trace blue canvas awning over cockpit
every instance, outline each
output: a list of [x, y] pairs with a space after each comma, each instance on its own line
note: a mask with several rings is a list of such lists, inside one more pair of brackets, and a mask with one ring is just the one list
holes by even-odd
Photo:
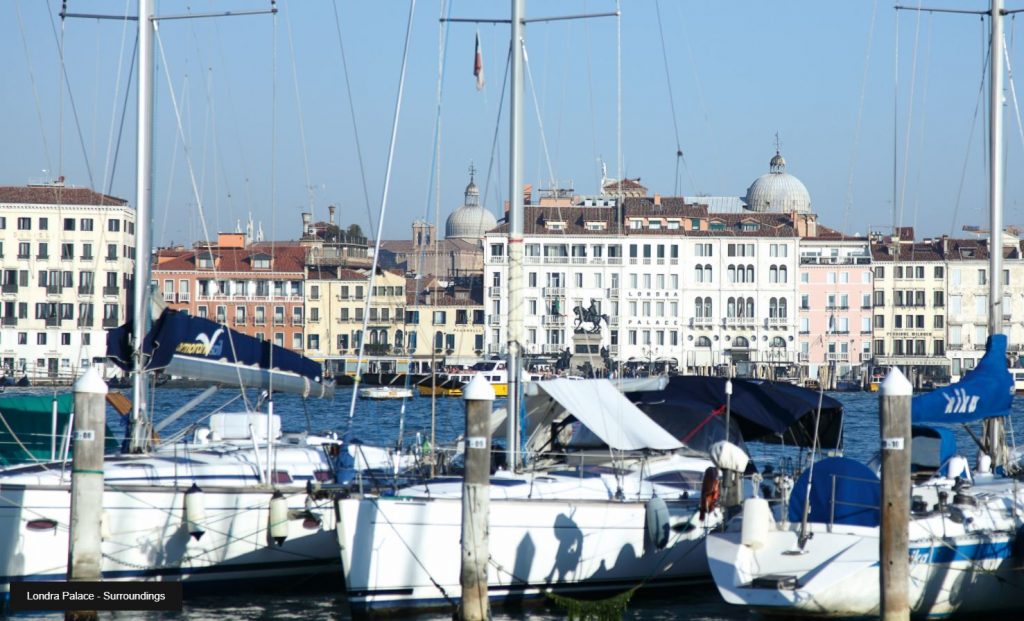
[[[730, 401], [732, 418], [742, 434], [743, 440], [786, 444], [807, 447], [811, 446], [817, 429], [819, 446], [826, 448], [840, 447], [843, 410], [842, 403], [826, 395], [787, 383], [764, 380], [732, 379], [733, 393]], [[720, 416], [724, 413], [726, 401], [726, 378], [695, 376], [670, 377], [665, 390], [633, 393], [630, 398], [664, 427], [672, 428], [672, 411], [703, 410]], [[821, 419], [815, 422], [815, 415], [821, 402]]]
[[[144, 340], [144, 352], [149, 358], [146, 368], [151, 371], [159, 370], [168, 374], [219, 383], [269, 389], [310, 397], [333, 397], [334, 385], [323, 381], [321, 365], [292, 351], [237, 332], [207, 319], [195, 317], [166, 308], [156, 320]], [[122, 369], [131, 370], [132, 349], [129, 342], [132, 330], [130, 322], [107, 333], [107, 355]]]
[[970, 371], [958, 382], [914, 397], [912, 401], [912, 423], [919, 424], [949, 423], [953, 424], [966, 423], [994, 417], [1009, 416], [1014, 394], [1014, 380], [1007, 367], [1006, 355], [1007, 337], [1001, 334], [989, 336], [986, 346], [986, 352], [974, 369]]

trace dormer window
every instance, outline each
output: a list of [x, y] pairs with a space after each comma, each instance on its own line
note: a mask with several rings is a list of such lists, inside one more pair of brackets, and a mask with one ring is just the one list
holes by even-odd
[[635, 230], [641, 230], [643, 227], [643, 220], [638, 218], [630, 220], [630, 229]]
[[650, 219], [648, 225], [650, 230], [659, 230], [662, 228], [662, 224], [661, 220], [655, 219]]
[[715, 220], [709, 222], [709, 230], [714, 231], [722, 231], [726, 229], [726, 226], [724, 222]]
[[566, 227], [566, 223], [563, 221], [546, 221], [545, 226], [548, 230], [559, 231], [563, 231]]
[[253, 254], [251, 258], [253, 269], [260, 270], [267, 270], [271, 269], [271, 255], [264, 253]]
[[214, 269], [215, 265], [215, 255], [209, 252], [200, 252], [197, 256], [197, 264], [200, 269]]
[[670, 230], [677, 230], [681, 228], [681, 222], [678, 220], [668, 220], [666, 224], [666, 228]]
[[759, 223], [755, 221], [745, 221], [740, 224], [740, 231], [758, 231], [760, 227]]
[[606, 222], [600, 221], [590, 221], [585, 224], [586, 230], [595, 231], [601, 231], [606, 230], [607, 227]]

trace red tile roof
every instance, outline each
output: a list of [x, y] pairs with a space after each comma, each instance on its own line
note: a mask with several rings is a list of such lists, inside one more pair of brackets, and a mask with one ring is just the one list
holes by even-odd
[[129, 203], [124, 199], [99, 193], [87, 188], [78, 188], [58, 186], [0, 186], [0, 203], [11, 204], [33, 204], [48, 205], [52, 204], [71, 205], [104, 205], [125, 206]]

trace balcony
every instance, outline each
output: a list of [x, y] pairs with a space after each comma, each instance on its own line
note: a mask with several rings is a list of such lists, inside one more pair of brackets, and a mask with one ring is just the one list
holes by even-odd
[[488, 325], [496, 327], [502, 325], [502, 318], [497, 315], [492, 315], [488, 317]]
[[756, 325], [756, 319], [752, 317], [728, 317], [723, 319], [723, 327], [751, 327]]
[[274, 316], [273, 321], [273, 325], [276, 326], [282, 326], [285, 324], [285, 320], [283, 316]]
[[502, 255], [492, 255], [488, 257], [488, 263], [495, 265], [506, 264], [506, 256]]
[[618, 316], [614, 316], [608, 318], [609, 327], [615, 328], [619, 327], [620, 323], [620, 319]]
[[543, 315], [542, 318], [542, 326], [547, 327], [564, 327], [566, 323], [566, 317], [559, 315]]
[[826, 352], [826, 361], [849, 362], [850, 357], [848, 352]]
[[18, 318], [14, 316], [5, 316], [0, 319], [0, 325], [5, 326], [17, 326], [18, 322]]
[[690, 319], [690, 328], [709, 328], [713, 327], [714, 323], [714, 319], [711, 317], [694, 317]]
[[4, 283], [0, 289], [4, 293], [9, 294], [13, 294], [18, 292], [18, 284], [15, 282], [10, 282], [8, 283]]
[[51, 316], [45, 318], [45, 323], [46, 327], [59, 327], [63, 321], [59, 317]]
[[115, 296], [119, 295], [120, 289], [117, 285], [113, 286], [104, 286], [102, 291], [104, 296]]
[[809, 362], [809, 353], [807, 352], [798, 352], [798, 362]]
[[772, 317], [765, 319], [765, 326], [770, 327], [783, 328], [789, 324], [789, 319], [786, 317]]
[[79, 285], [77, 289], [79, 295], [93, 295], [94, 291], [94, 285]]
[[496, 355], [504, 353], [503, 346], [496, 344], [489, 344], [487, 347], [487, 353], [490, 355]]
[[109, 317], [103, 319], [102, 326], [104, 328], [115, 328], [119, 326], [119, 321], [117, 317]]
[[620, 294], [618, 287], [615, 287], [606, 289], [606, 294], [609, 299], [619, 299]]
[[46, 287], [46, 295], [59, 295], [62, 293], [62, 289], [61, 285], [57, 284], [48, 284]]
[[310, 316], [308, 320], [310, 324], [318, 324], [320, 321], [320, 317], [318, 316]]
[[255, 326], [263, 326], [267, 323], [265, 317], [262, 317], [256, 316], [253, 322]]
[[488, 296], [491, 298], [500, 298], [503, 292], [502, 287], [498, 286], [492, 286], [488, 288]]
[[561, 354], [568, 346], [563, 343], [546, 343], [541, 345], [541, 354]]
[[171, 303], [175, 302], [175, 294], [172, 292], [165, 292], [161, 295], [163, 295], [163, 299], [165, 302], [169, 302]]
[[609, 346], [609, 355], [613, 357], [618, 356], [619, 354], [619, 345], [615, 344], [613, 344]]
[[832, 305], [826, 305], [826, 311], [844, 311], [849, 310], [849, 304], [834, 304]]
[[544, 298], [561, 298], [565, 297], [565, 287], [544, 287], [542, 291]]
[[94, 324], [93, 317], [89, 316], [87, 317], [78, 317], [76, 325], [80, 328], [92, 328]]
[[304, 320], [303, 317], [297, 317], [293, 316], [292, 319], [292, 325], [295, 326], [300, 326], [304, 324]]
[[178, 295], [178, 303], [186, 303], [190, 301], [190, 292], [180, 292], [176, 295]]

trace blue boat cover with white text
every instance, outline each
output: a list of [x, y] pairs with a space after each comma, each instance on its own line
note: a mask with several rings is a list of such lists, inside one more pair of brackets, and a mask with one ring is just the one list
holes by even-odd
[[[165, 309], [156, 320], [144, 340], [144, 351], [149, 357], [146, 370], [174, 369], [171, 363], [178, 359], [209, 363], [219, 366], [234, 365], [263, 369], [270, 369], [304, 377], [315, 383], [320, 383], [322, 376], [321, 365], [301, 355], [263, 340], [245, 335], [207, 319], [196, 317], [171, 309]], [[133, 323], [129, 322], [107, 333], [107, 354], [121, 369], [130, 370], [132, 366], [132, 349], [130, 343]]]
[[1007, 337], [1001, 334], [990, 335], [986, 345], [986, 352], [975, 368], [968, 373], [958, 382], [912, 398], [912, 420], [913, 424], [966, 423], [988, 418], [1006, 416], [1010, 413], [1014, 392], [1014, 381], [1007, 367], [1006, 357]]

